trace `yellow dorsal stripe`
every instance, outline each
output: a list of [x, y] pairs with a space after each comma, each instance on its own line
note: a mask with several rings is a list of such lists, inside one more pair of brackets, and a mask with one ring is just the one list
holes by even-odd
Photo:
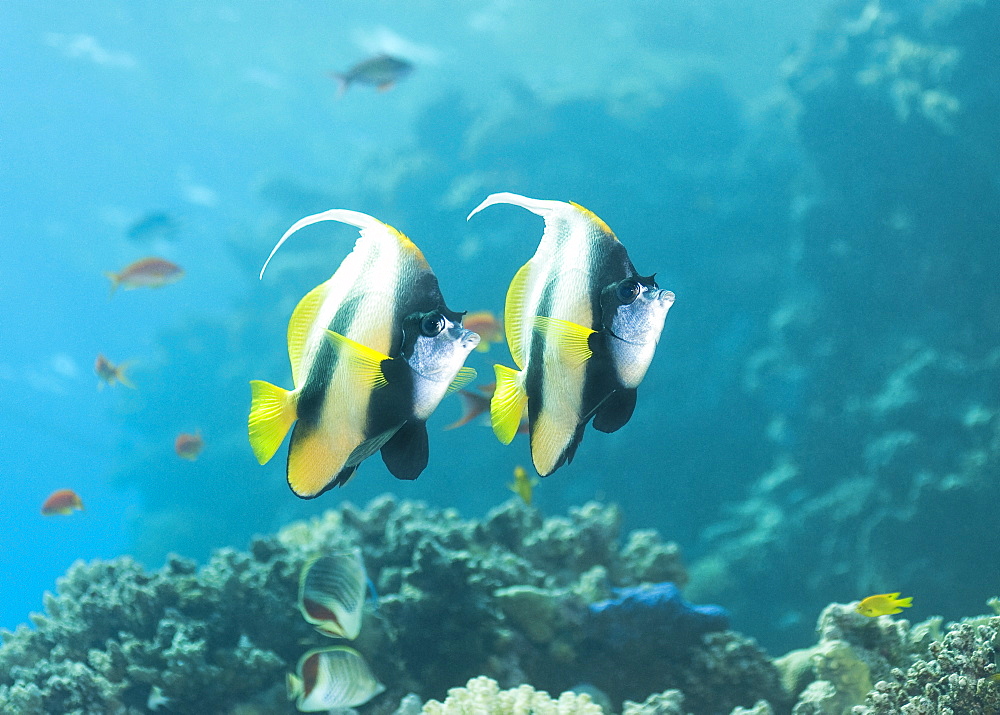
[[531, 260], [518, 270], [510, 284], [506, 297], [504, 319], [507, 341], [513, 360], [519, 369], [523, 370], [526, 363], [525, 349], [526, 337], [523, 333], [522, 325], [529, 282], [531, 274]]
[[616, 241], [618, 241], [617, 237], [607, 224], [597, 215], [588, 209], [574, 202], [570, 201], [570, 204], [581, 212], [587, 219], [610, 237]]
[[287, 338], [289, 356], [295, 389], [300, 388], [305, 383], [309, 370], [309, 365], [303, 364], [303, 360], [306, 350], [308, 337], [317, 319], [321, 307], [328, 293], [329, 281], [326, 281], [309, 292], [298, 304], [294, 310], [288, 325]]

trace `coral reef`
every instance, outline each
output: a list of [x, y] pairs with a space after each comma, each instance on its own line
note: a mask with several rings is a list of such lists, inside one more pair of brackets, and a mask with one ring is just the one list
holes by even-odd
[[432, 700], [424, 705], [422, 711], [428, 715], [465, 715], [469, 713], [480, 715], [602, 715], [602, 709], [591, 701], [588, 695], [565, 692], [556, 699], [551, 698], [548, 693], [536, 691], [527, 684], [501, 692], [497, 681], [481, 676], [470, 680], [466, 686], [450, 689], [444, 703]]
[[[457, 683], [483, 674], [510, 688], [524, 682], [557, 694], [587, 681], [614, 703], [675, 687], [684, 691], [691, 713], [725, 712], [763, 697], [783, 701], [777, 672], [754, 643], [731, 632], [702, 633], [726, 626], [718, 611], [702, 611], [683, 602], [673, 586], [630, 587], [647, 576], [686, 578], [676, 546], [645, 532], [619, 546], [620, 516], [617, 508], [590, 503], [562, 517], [545, 518], [513, 499], [480, 521], [464, 521], [454, 510], [437, 510], [385, 496], [361, 510], [349, 504], [252, 542], [249, 553], [221, 549], [200, 569], [191, 561], [174, 557], [160, 570], [149, 573], [129, 558], [74, 565], [46, 600], [46, 615], [33, 615], [35, 627], [4, 633], [0, 656], [0, 711], [143, 713], [151, 694], [165, 698], [171, 713], [232, 712], [239, 707], [274, 713], [295, 711], [284, 699], [283, 679], [305, 651], [332, 643], [309, 626], [295, 606], [302, 566], [319, 554], [359, 547], [379, 595], [353, 644], [388, 690], [363, 708], [365, 713], [387, 713], [408, 693], [441, 699]], [[606, 620], [632, 600], [645, 605], [644, 614]], [[618, 641], [630, 643], [629, 656], [607, 661]], [[695, 616], [709, 620], [693, 630], [684, 621]], [[677, 628], [675, 639], [663, 614], [672, 615]], [[636, 638], [638, 628], [657, 637]], [[587, 626], [596, 617], [601, 627]]]

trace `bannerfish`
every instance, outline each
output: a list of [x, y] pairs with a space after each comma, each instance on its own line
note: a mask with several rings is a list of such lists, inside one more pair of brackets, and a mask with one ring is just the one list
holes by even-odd
[[130, 363], [121, 363], [117, 365], [113, 363], [102, 354], [98, 354], [96, 358], [94, 368], [95, 372], [100, 379], [98, 386], [100, 390], [106, 385], [113, 385], [117, 382], [131, 389], [135, 389], [135, 385], [129, 380], [125, 372]]
[[530, 506], [532, 502], [533, 489], [539, 482], [537, 477], [529, 477], [523, 466], [516, 465], [513, 472], [514, 477], [514, 481], [508, 484], [508, 488], [520, 497], [526, 505]]
[[596, 429], [610, 434], [628, 423], [635, 406], [636, 389], [648, 369], [675, 294], [658, 288], [653, 276], [643, 277], [636, 272], [623, 245], [603, 220], [579, 204], [528, 198], [507, 192], [489, 195], [469, 216], [499, 202], [520, 206], [544, 218], [546, 228], [534, 256], [518, 270], [509, 287], [506, 298], [504, 324], [511, 354], [518, 370], [496, 364], [497, 387], [491, 402], [491, 421], [497, 438], [506, 445], [514, 438], [526, 404], [533, 464], [540, 476], [547, 476], [572, 459], [591, 418]]
[[43, 503], [41, 509], [41, 513], [46, 516], [53, 515], [70, 515], [74, 510], [84, 510], [82, 501], [75, 491], [68, 489], [61, 489], [52, 493]]
[[411, 73], [414, 66], [408, 61], [383, 53], [362, 61], [352, 67], [344, 73], [330, 73], [338, 82], [339, 87], [338, 96], [342, 96], [351, 84], [363, 84], [376, 87], [380, 91], [385, 91], [393, 87], [397, 81]]
[[193, 461], [198, 457], [204, 447], [204, 441], [199, 431], [195, 433], [181, 433], [176, 437], [174, 446], [175, 452], [181, 458]]
[[353, 640], [360, 632], [368, 579], [360, 550], [356, 548], [350, 551], [317, 557], [304, 566], [300, 577], [298, 607], [305, 620], [325, 635]]
[[912, 597], [908, 597], [900, 599], [900, 592], [889, 594], [882, 594], [869, 596], [861, 600], [856, 607], [856, 611], [867, 617], [874, 617], [901, 613], [903, 608], [908, 608], [912, 606]]
[[183, 268], [174, 263], [163, 258], [150, 257], [133, 262], [117, 273], [111, 272], [104, 273], [111, 282], [111, 294], [120, 286], [126, 289], [133, 289], [141, 287], [157, 288], [180, 281], [184, 274]]
[[318, 712], [341, 708], [357, 707], [367, 702], [385, 690], [384, 685], [378, 681], [361, 655], [355, 649], [345, 646], [310, 650], [298, 662], [296, 674], [288, 674], [286, 685], [289, 699], [295, 701], [298, 710], [304, 712]]
[[480, 335], [481, 341], [476, 349], [481, 352], [488, 352], [492, 344], [502, 342], [504, 338], [501, 324], [497, 317], [490, 311], [469, 312], [464, 318], [463, 324], [466, 328]]
[[292, 428], [287, 460], [287, 480], [295, 495], [308, 499], [347, 482], [363, 460], [380, 451], [388, 470], [399, 479], [416, 479], [429, 461], [425, 421], [448, 391], [460, 388], [476, 377], [474, 369], [462, 367], [467, 356], [479, 342], [479, 336], [461, 326], [462, 315], [446, 308], [435, 276], [420, 250], [401, 232], [364, 213], [335, 209], [298, 220], [281, 238], [267, 262], [291, 234], [310, 224], [331, 219], [361, 228], [361, 237], [330, 279], [310, 291], [294, 309], [288, 328], [288, 345], [294, 388], [289, 391], [260, 380], [251, 381], [252, 396], [248, 427], [250, 443], [259, 462], [264, 465], [278, 449], [286, 433]]

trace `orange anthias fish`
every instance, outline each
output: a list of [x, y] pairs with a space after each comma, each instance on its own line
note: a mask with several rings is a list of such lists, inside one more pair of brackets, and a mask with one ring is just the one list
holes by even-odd
[[[463, 414], [457, 421], [445, 426], [443, 430], [451, 430], [465, 425], [489, 411], [491, 398], [495, 390], [495, 382], [477, 386], [477, 391], [463, 390], [457, 391], [463, 403]], [[528, 432], [527, 414], [525, 414], [516, 433], [522, 434]]]
[[112, 294], [120, 286], [126, 289], [132, 289], [140, 287], [159, 287], [176, 282], [183, 277], [184, 271], [176, 264], [161, 258], [149, 257], [137, 261], [127, 266], [118, 273], [108, 272], [104, 273], [112, 283], [111, 290]]
[[105, 384], [113, 386], [116, 381], [131, 389], [135, 389], [135, 385], [126, 377], [125, 371], [130, 363], [123, 363], [116, 365], [106, 358], [103, 354], [99, 354], [96, 359], [94, 369], [101, 381], [97, 384], [99, 388], [103, 388]]
[[393, 87], [397, 81], [412, 72], [413, 65], [405, 60], [385, 54], [379, 54], [355, 65], [343, 73], [329, 73], [339, 82], [339, 89], [338, 96], [342, 96], [350, 85], [356, 83], [374, 86], [380, 91], [384, 91]]
[[204, 441], [199, 432], [194, 433], [182, 433], [177, 436], [174, 447], [177, 455], [182, 458], [193, 461], [197, 458], [204, 446]]
[[491, 311], [480, 311], [467, 314], [464, 318], [463, 323], [469, 329], [481, 335], [481, 341], [475, 350], [482, 352], [488, 352], [491, 344], [504, 341], [502, 326], [498, 318]]
[[41, 508], [41, 513], [46, 516], [53, 515], [69, 515], [75, 510], [84, 510], [81, 498], [72, 490], [68, 489], [61, 489], [52, 493], [44, 502]]
[[860, 601], [856, 607], [856, 611], [867, 617], [874, 617], [895, 614], [902, 612], [902, 608], [908, 608], [912, 606], [912, 597], [908, 597], [899, 599], [900, 593], [873, 595], [865, 598]]

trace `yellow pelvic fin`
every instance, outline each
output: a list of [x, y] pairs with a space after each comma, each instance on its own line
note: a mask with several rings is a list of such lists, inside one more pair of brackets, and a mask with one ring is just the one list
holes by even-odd
[[259, 463], [263, 465], [272, 458], [296, 418], [296, 394], [262, 380], [252, 380], [250, 383], [252, 392], [250, 412], [248, 422], [248, 431], [250, 444]]
[[303, 358], [309, 333], [316, 321], [321, 307], [328, 293], [329, 280], [313, 289], [300, 300], [293, 312], [288, 325], [287, 336], [288, 350], [295, 388], [300, 388], [305, 382], [308, 375], [309, 366], [303, 364]]
[[506, 337], [512, 357], [519, 370], [523, 370], [526, 363], [524, 352], [524, 337], [522, 333], [521, 324], [531, 270], [531, 262], [529, 261], [518, 270], [511, 282], [507, 293], [505, 305], [504, 324], [506, 328]]
[[534, 328], [547, 339], [556, 343], [564, 360], [572, 366], [577, 367], [588, 361], [593, 354], [588, 343], [589, 336], [596, 331], [573, 322], [556, 318], [544, 316], [536, 316], [534, 320]]
[[375, 350], [361, 344], [333, 331], [327, 330], [327, 336], [336, 351], [349, 362], [350, 369], [356, 375], [361, 378], [365, 386], [374, 390], [384, 386], [388, 383], [381, 369], [381, 362], [390, 358]]
[[291, 673], [286, 673], [286, 691], [288, 700], [294, 701], [299, 695], [303, 693], [303, 680], [296, 675]]
[[463, 388], [477, 378], [477, 372], [474, 368], [468, 367], [461, 367], [456, 376], [450, 384], [446, 394], [451, 394]]
[[528, 397], [521, 382], [521, 373], [503, 365], [495, 364], [496, 388], [490, 403], [491, 422], [495, 434], [501, 443], [509, 444], [517, 432]]

